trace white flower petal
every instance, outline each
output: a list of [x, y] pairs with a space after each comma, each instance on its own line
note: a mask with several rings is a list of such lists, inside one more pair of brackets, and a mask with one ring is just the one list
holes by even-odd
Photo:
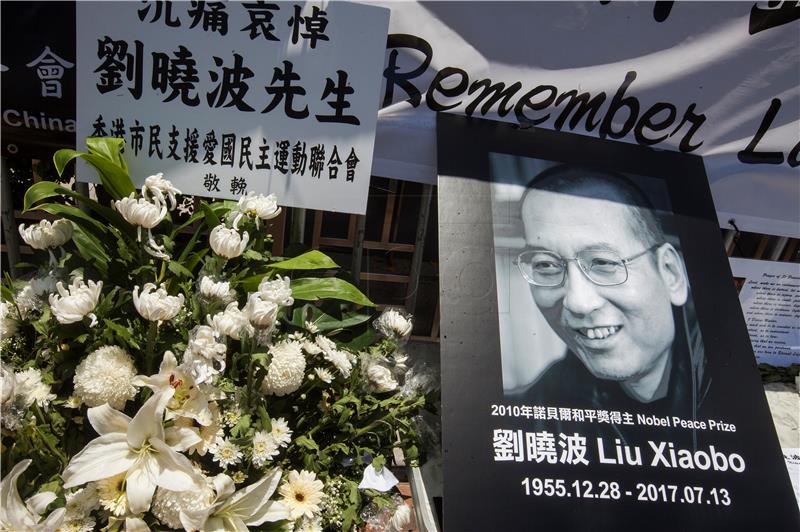
[[212, 479], [213, 484], [217, 495], [217, 500], [226, 500], [235, 492], [235, 485], [231, 477], [225, 474], [219, 474]]
[[185, 427], [177, 427], [173, 426], [165, 429], [165, 442], [173, 449], [177, 451], [183, 451], [201, 442], [202, 440], [196, 429]]
[[176, 452], [163, 441], [157, 438], [151, 438], [150, 443], [157, 452], [152, 455], [158, 463], [159, 475], [155, 482], [160, 486], [173, 491], [196, 491], [202, 488], [204, 481], [203, 477], [196, 473], [190, 461], [184, 456]]
[[4, 477], [0, 483], [0, 522], [15, 528], [21, 528], [35, 525], [33, 518], [27, 508], [23, 503], [19, 495], [17, 487], [17, 479], [29, 466], [32, 460], [26, 459], [16, 464], [8, 474]]
[[91, 425], [101, 436], [110, 433], [126, 433], [129, 425], [132, 418], [106, 404], [100, 406], [87, 409], [87, 416]]
[[143, 519], [136, 517], [127, 517], [125, 520], [125, 532], [150, 532], [151, 529], [149, 527]]
[[130, 451], [125, 433], [110, 433], [99, 437], [89, 442], [84, 449], [74, 456], [62, 474], [64, 482], [63, 488], [74, 487], [85, 483], [110, 477], [128, 470], [136, 461], [136, 455]]
[[193, 509], [182, 509], [179, 514], [180, 521], [185, 530], [203, 530], [208, 531], [212, 530], [208, 525], [209, 520], [208, 519], [210, 508], [197, 508]]
[[[227, 511], [242, 518], [249, 526], [256, 526], [268, 520], [272, 521], [289, 518], [289, 511], [281, 504], [274, 505], [275, 501], [270, 502], [270, 498], [276, 489], [281, 479], [281, 469], [273, 469], [255, 483], [236, 492], [218, 512]], [[275, 519], [269, 518], [277, 515]]]
[[48, 532], [52, 530], [56, 530], [60, 528], [65, 517], [66, 512], [66, 508], [58, 508], [48, 515], [49, 516], [38, 524], [39, 530], [43, 532]]
[[148, 399], [134, 417], [129, 426], [127, 433], [127, 440], [131, 448], [136, 449], [141, 448], [144, 442], [153, 437], [163, 440], [164, 436], [164, 431], [162, 421], [162, 417], [167, 403], [174, 393], [174, 389], [170, 389], [158, 392]]
[[46, 491], [32, 496], [25, 501], [26, 507], [33, 513], [37, 515], [43, 514], [46, 508], [51, 502], [57, 498], [57, 495], [51, 491]]
[[126, 477], [126, 493], [130, 512], [135, 513], [142, 513], [149, 509], [156, 487], [155, 478], [158, 473], [158, 465], [155, 458], [149, 453], [145, 453], [140, 459], [139, 463], [132, 469], [128, 473]]

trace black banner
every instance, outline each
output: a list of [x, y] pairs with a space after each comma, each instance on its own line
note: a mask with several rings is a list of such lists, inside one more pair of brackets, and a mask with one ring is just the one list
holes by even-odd
[[44, 158], [50, 158], [55, 150], [75, 144], [76, 89], [75, 2], [1, 2], [0, 9], [2, 20], [2, 75], [2, 100], [2, 154]]
[[438, 125], [439, 203], [441, 281], [445, 527], [457, 531], [692, 530], [798, 530], [798, 509], [775, 433], [721, 240], [701, 157], [477, 119], [440, 115]]

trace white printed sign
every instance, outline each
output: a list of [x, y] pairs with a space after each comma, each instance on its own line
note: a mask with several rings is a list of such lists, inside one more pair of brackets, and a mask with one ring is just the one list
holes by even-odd
[[732, 258], [730, 259], [733, 276], [746, 279], [739, 296], [754, 352], [758, 362], [779, 366], [786, 366], [800, 362], [800, 264]]
[[[116, 136], [126, 139], [126, 156], [135, 182], [140, 186], [148, 175], [162, 171], [183, 193], [234, 199], [249, 191], [277, 194], [282, 205], [364, 214], [369, 182], [389, 13], [389, 9], [339, 2], [245, 3], [199, 2], [78, 2], [77, 7], [77, 134], [79, 150], [84, 136]], [[95, 177], [88, 171], [80, 173], [80, 180], [91, 180]]]

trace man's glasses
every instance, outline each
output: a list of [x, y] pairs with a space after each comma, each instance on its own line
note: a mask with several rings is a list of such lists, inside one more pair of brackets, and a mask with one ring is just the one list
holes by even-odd
[[553, 252], [537, 250], [529, 250], [521, 252], [514, 262], [528, 283], [542, 287], [561, 287], [566, 280], [567, 266], [568, 261], [576, 261], [583, 274], [593, 283], [600, 286], [613, 286], [625, 283], [628, 278], [627, 264], [658, 248], [661, 244], [657, 244], [641, 252], [626, 258], [621, 258], [616, 252], [605, 250], [584, 250], [580, 252], [573, 258], [564, 258]]

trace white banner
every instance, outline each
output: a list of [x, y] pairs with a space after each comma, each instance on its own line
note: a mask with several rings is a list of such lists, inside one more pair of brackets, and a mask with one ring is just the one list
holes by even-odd
[[[278, 194], [281, 205], [364, 214], [366, 207], [389, 12], [383, 8], [339, 2], [279, 3], [247, 2], [79, 2], [77, 6], [77, 137], [108, 135], [126, 138], [126, 155], [134, 180], [140, 185], [148, 175], [161, 172], [185, 193], [234, 199], [249, 191]], [[83, 173], [81, 179], [93, 179], [92, 173]]]
[[704, 156], [721, 227], [732, 218], [741, 230], [800, 237], [800, 4], [796, 2], [593, 2], [488, 2], [382, 3], [392, 10], [374, 168], [374, 174], [435, 184], [436, 172], [435, 111], [457, 113], [630, 142]]

